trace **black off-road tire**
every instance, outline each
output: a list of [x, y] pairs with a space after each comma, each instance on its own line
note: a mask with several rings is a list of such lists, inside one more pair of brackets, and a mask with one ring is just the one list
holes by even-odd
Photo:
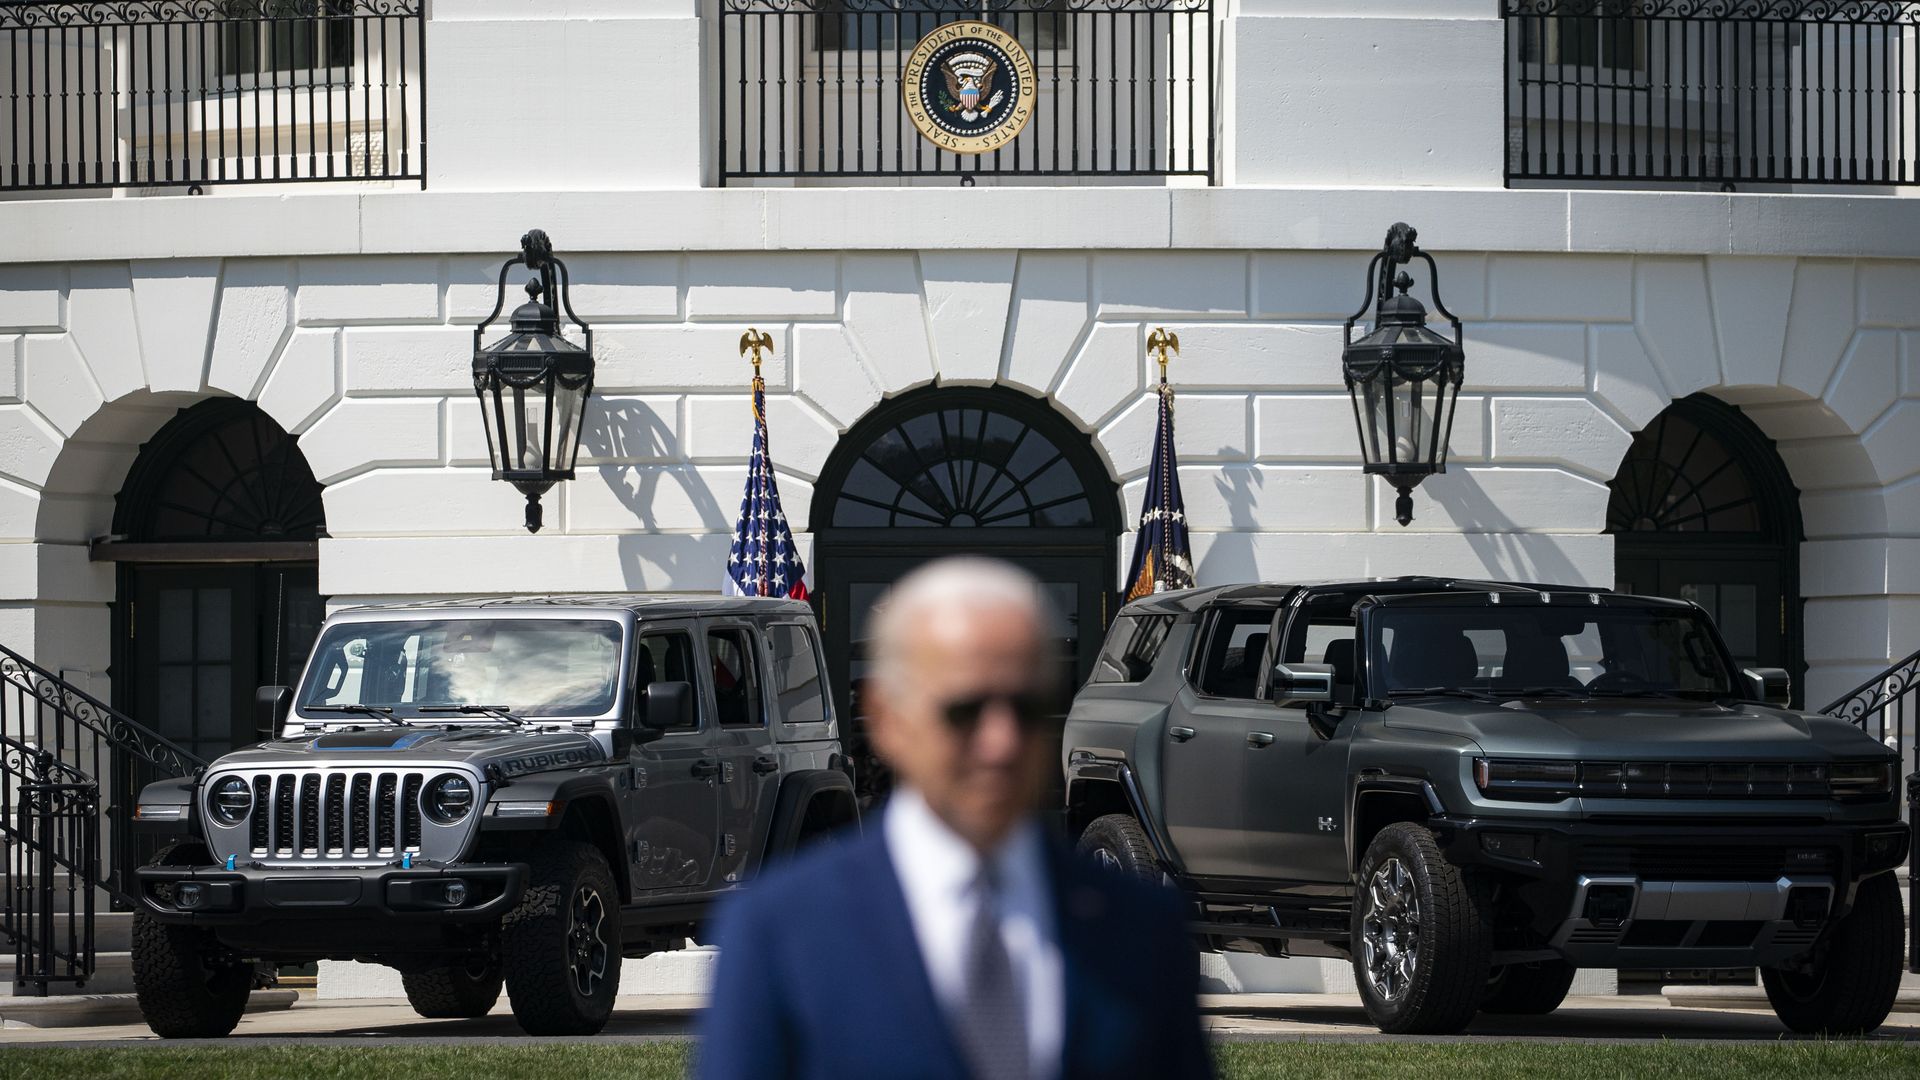
[[[1356, 881], [1351, 942], [1355, 977], [1368, 1017], [1384, 1033], [1450, 1034], [1464, 1029], [1478, 1010], [1488, 985], [1492, 938], [1491, 907], [1483, 887], [1444, 859], [1428, 829], [1412, 823], [1397, 823], [1382, 830], [1369, 845]], [[1382, 993], [1369, 974], [1368, 925], [1374, 911], [1373, 884], [1385, 869], [1390, 902], [1377, 921], [1383, 961], [1410, 954], [1410, 971], [1388, 961], [1385, 966], [1397, 974]], [[1398, 949], [1383, 947], [1398, 941]]]
[[1900, 983], [1905, 953], [1905, 923], [1894, 873], [1883, 873], [1861, 883], [1851, 911], [1830, 929], [1814, 953], [1810, 970], [1761, 969], [1762, 983], [1776, 1015], [1787, 1026], [1800, 1033], [1845, 1036], [1865, 1034], [1881, 1026], [1892, 1009]]
[[409, 1003], [421, 1017], [433, 1019], [463, 1019], [484, 1016], [494, 1007], [502, 991], [503, 975], [498, 961], [475, 964], [402, 970], [402, 981]]
[[1560, 960], [1548, 960], [1527, 964], [1511, 964], [1495, 969], [1488, 982], [1485, 996], [1480, 1007], [1482, 1012], [1498, 1015], [1546, 1015], [1559, 1007], [1567, 995], [1576, 973], [1574, 966]]
[[222, 1038], [231, 1033], [241, 1019], [251, 991], [255, 973], [252, 965], [227, 955], [207, 931], [188, 926], [167, 925], [137, 911], [133, 918], [131, 959], [138, 1006], [149, 1028], [162, 1038]]
[[1109, 868], [1141, 880], [1158, 884], [1165, 880], [1164, 871], [1155, 854], [1151, 842], [1144, 829], [1133, 816], [1125, 814], [1110, 814], [1097, 818], [1086, 827], [1077, 843], [1077, 850]]
[[503, 918], [501, 944], [505, 986], [516, 1021], [530, 1035], [591, 1035], [601, 1030], [610, 1018], [621, 974], [620, 897], [607, 862], [597, 849], [585, 843], [560, 841], [539, 849], [531, 863], [530, 884], [521, 902]]

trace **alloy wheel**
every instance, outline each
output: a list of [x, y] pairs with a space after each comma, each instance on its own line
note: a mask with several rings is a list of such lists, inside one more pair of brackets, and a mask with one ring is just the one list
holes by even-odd
[[581, 886], [575, 893], [571, 907], [571, 919], [568, 936], [569, 961], [578, 993], [591, 998], [605, 976], [610, 952], [604, 936], [607, 914], [605, 904], [598, 891], [588, 886]]
[[1403, 998], [1417, 973], [1423, 942], [1422, 914], [1416, 878], [1398, 858], [1389, 858], [1375, 870], [1365, 892], [1362, 926], [1362, 958], [1364, 970], [1374, 992], [1384, 1001], [1393, 1002]]

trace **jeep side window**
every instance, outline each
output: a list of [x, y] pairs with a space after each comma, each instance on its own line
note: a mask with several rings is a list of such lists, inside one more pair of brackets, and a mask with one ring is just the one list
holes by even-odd
[[795, 622], [770, 625], [766, 630], [773, 655], [773, 691], [776, 696], [776, 710], [781, 722], [787, 724], [821, 723], [827, 719], [824, 692], [826, 682], [817, 638], [810, 627]]
[[[637, 673], [635, 682], [638, 701], [644, 702], [645, 689], [653, 682], [685, 682], [697, 688], [691, 638], [684, 632], [645, 634], [639, 640], [636, 661]], [[664, 725], [648, 723], [664, 730], [694, 730], [698, 725], [697, 712], [693, 728], [669, 728]]]
[[717, 629], [708, 631], [707, 639], [719, 724], [724, 727], [758, 726], [763, 723], [759, 679], [748, 632], [740, 629]]
[[1125, 616], [1117, 619], [1103, 647], [1091, 681], [1098, 683], [1139, 682], [1150, 674], [1175, 621], [1173, 615], [1149, 615], [1145, 616]]
[[1218, 611], [1202, 659], [1198, 687], [1202, 693], [1220, 697], [1254, 700], [1259, 682], [1260, 666], [1266, 648], [1273, 611], [1269, 608], [1225, 608]]

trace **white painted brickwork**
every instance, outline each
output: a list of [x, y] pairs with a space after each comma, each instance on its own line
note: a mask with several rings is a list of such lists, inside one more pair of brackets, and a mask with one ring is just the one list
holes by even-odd
[[1339, 322], [1352, 303], [1364, 257], [1359, 252], [988, 252], [583, 254], [576, 303], [595, 321], [601, 372], [579, 478], [550, 497], [549, 530], [526, 537], [514, 493], [490, 480], [468, 377], [472, 324], [491, 306], [488, 261], [464, 257], [335, 257], [78, 264], [52, 274], [0, 274], [0, 359], [16, 358], [9, 403], [0, 405], [0, 530], [24, 548], [0, 576], [0, 605], [79, 604], [20, 613], [37, 652], [90, 624], [104, 641], [111, 580], [73, 554], [109, 526], [113, 497], [137, 448], [176, 407], [213, 393], [251, 398], [294, 434], [328, 493], [321, 589], [338, 598], [540, 589], [714, 589], [749, 448], [747, 376], [736, 342], [748, 324], [771, 332], [776, 349], [766, 368], [774, 452], [789, 513], [804, 531], [816, 479], [841, 433], [882, 398], [927, 383], [1005, 383], [1042, 396], [1094, 438], [1132, 518], [1143, 486], [1153, 420], [1148, 330], [1166, 324], [1185, 346], [1174, 363], [1183, 479], [1202, 582], [1436, 571], [1607, 585], [1613, 576], [1606, 489], [1634, 433], [1675, 398], [1706, 389], [1741, 404], [1780, 445], [1803, 495], [1810, 700], [1820, 701], [1920, 642], [1920, 316], [1912, 265], [1875, 261], [1443, 253], [1446, 295], [1468, 318], [1468, 386], [1461, 398], [1451, 471], [1422, 488], [1412, 529], [1391, 522], [1391, 492], [1357, 475], [1351, 414], [1338, 375]]

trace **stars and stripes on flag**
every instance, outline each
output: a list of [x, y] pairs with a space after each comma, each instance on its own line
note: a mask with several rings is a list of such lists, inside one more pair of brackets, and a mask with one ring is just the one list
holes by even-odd
[[803, 600], [808, 597], [804, 568], [780, 501], [768, 445], [764, 382], [757, 373], [753, 382], [754, 435], [749, 469], [722, 588], [727, 595], [766, 596]]
[[1178, 478], [1174, 436], [1173, 391], [1163, 379], [1158, 388], [1158, 421], [1148, 481], [1135, 545], [1127, 595], [1128, 601], [1158, 592], [1194, 587], [1194, 580], [1186, 516]]

